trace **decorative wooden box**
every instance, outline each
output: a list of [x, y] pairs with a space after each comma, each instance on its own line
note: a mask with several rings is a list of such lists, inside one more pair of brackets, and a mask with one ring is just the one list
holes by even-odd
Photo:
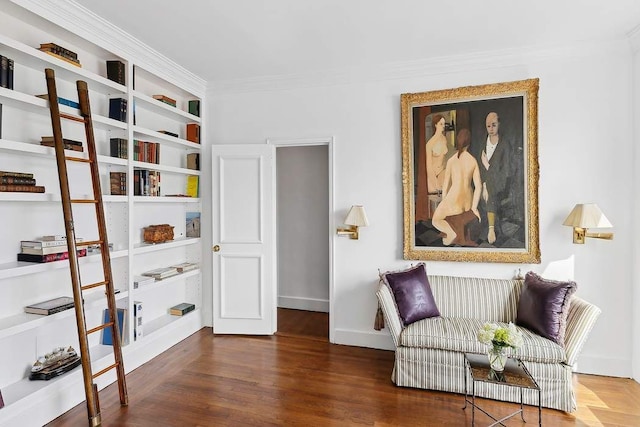
[[151, 225], [143, 229], [143, 241], [146, 243], [160, 243], [168, 241], [173, 240], [174, 236], [174, 226], [167, 224], [160, 224], [158, 225]]

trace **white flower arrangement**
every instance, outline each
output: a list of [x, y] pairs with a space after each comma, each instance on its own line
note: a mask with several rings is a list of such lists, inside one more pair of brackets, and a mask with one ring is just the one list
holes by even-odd
[[523, 342], [522, 334], [518, 330], [514, 324], [510, 322], [507, 327], [501, 326], [497, 324], [486, 322], [483, 326], [477, 333], [477, 337], [480, 342], [484, 344], [490, 344], [494, 347], [509, 347], [516, 349], [521, 346], [522, 346]]

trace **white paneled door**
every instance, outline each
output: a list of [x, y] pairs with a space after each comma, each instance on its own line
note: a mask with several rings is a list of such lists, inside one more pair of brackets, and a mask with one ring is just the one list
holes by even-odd
[[276, 254], [274, 206], [275, 176], [274, 172], [275, 148], [271, 145], [212, 145], [212, 157], [213, 243], [212, 252], [213, 280], [213, 333], [269, 335], [276, 332], [277, 294], [275, 287], [275, 258]]

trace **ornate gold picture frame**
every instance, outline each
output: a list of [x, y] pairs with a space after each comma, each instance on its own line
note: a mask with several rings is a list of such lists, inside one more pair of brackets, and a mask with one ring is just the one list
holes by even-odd
[[538, 79], [526, 80], [401, 95], [404, 214], [404, 259], [420, 260], [523, 263], [540, 263], [538, 216], [538, 184], [537, 125]]

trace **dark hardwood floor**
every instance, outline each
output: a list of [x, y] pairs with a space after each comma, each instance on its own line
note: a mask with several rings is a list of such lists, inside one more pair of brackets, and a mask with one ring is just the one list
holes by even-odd
[[[327, 338], [328, 324], [326, 314], [308, 322], [314, 328], [305, 333], [301, 320], [288, 320], [288, 313], [294, 318], [306, 314], [294, 312], [279, 314], [279, 333], [271, 337], [214, 336], [210, 328], [205, 328], [127, 375], [130, 405], [122, 409], [119, 405], [117, 386], [112, 384], [100, 393], [103, 426], [299, 426], [462, 426], [471, 424], [471, 410], [462, 410], [463, 396], [455, 394], [395, 387], [390, 381], [393, 359], [393, 352], [330, 344]], [[575, 375], [579, 409], [571, 414], [543, 408], [543, 426], [640, 426], [640, 385], [633, 380], [585, 375]], [[48, 426], [86, 426], [88, 422], [84, 402], [52, 422]], [[517, 405], [483, 400], [484, 407], [491, 412], [506, 414], [514, 411]], [[529, 425], [537, 425], [537, 410], [528, 406], [524, 412]], [[488, 425], [491, 420], [476, 413], [477, 425]], [[526, 426], [518, 417], [507, 421], [508, 426]]]

